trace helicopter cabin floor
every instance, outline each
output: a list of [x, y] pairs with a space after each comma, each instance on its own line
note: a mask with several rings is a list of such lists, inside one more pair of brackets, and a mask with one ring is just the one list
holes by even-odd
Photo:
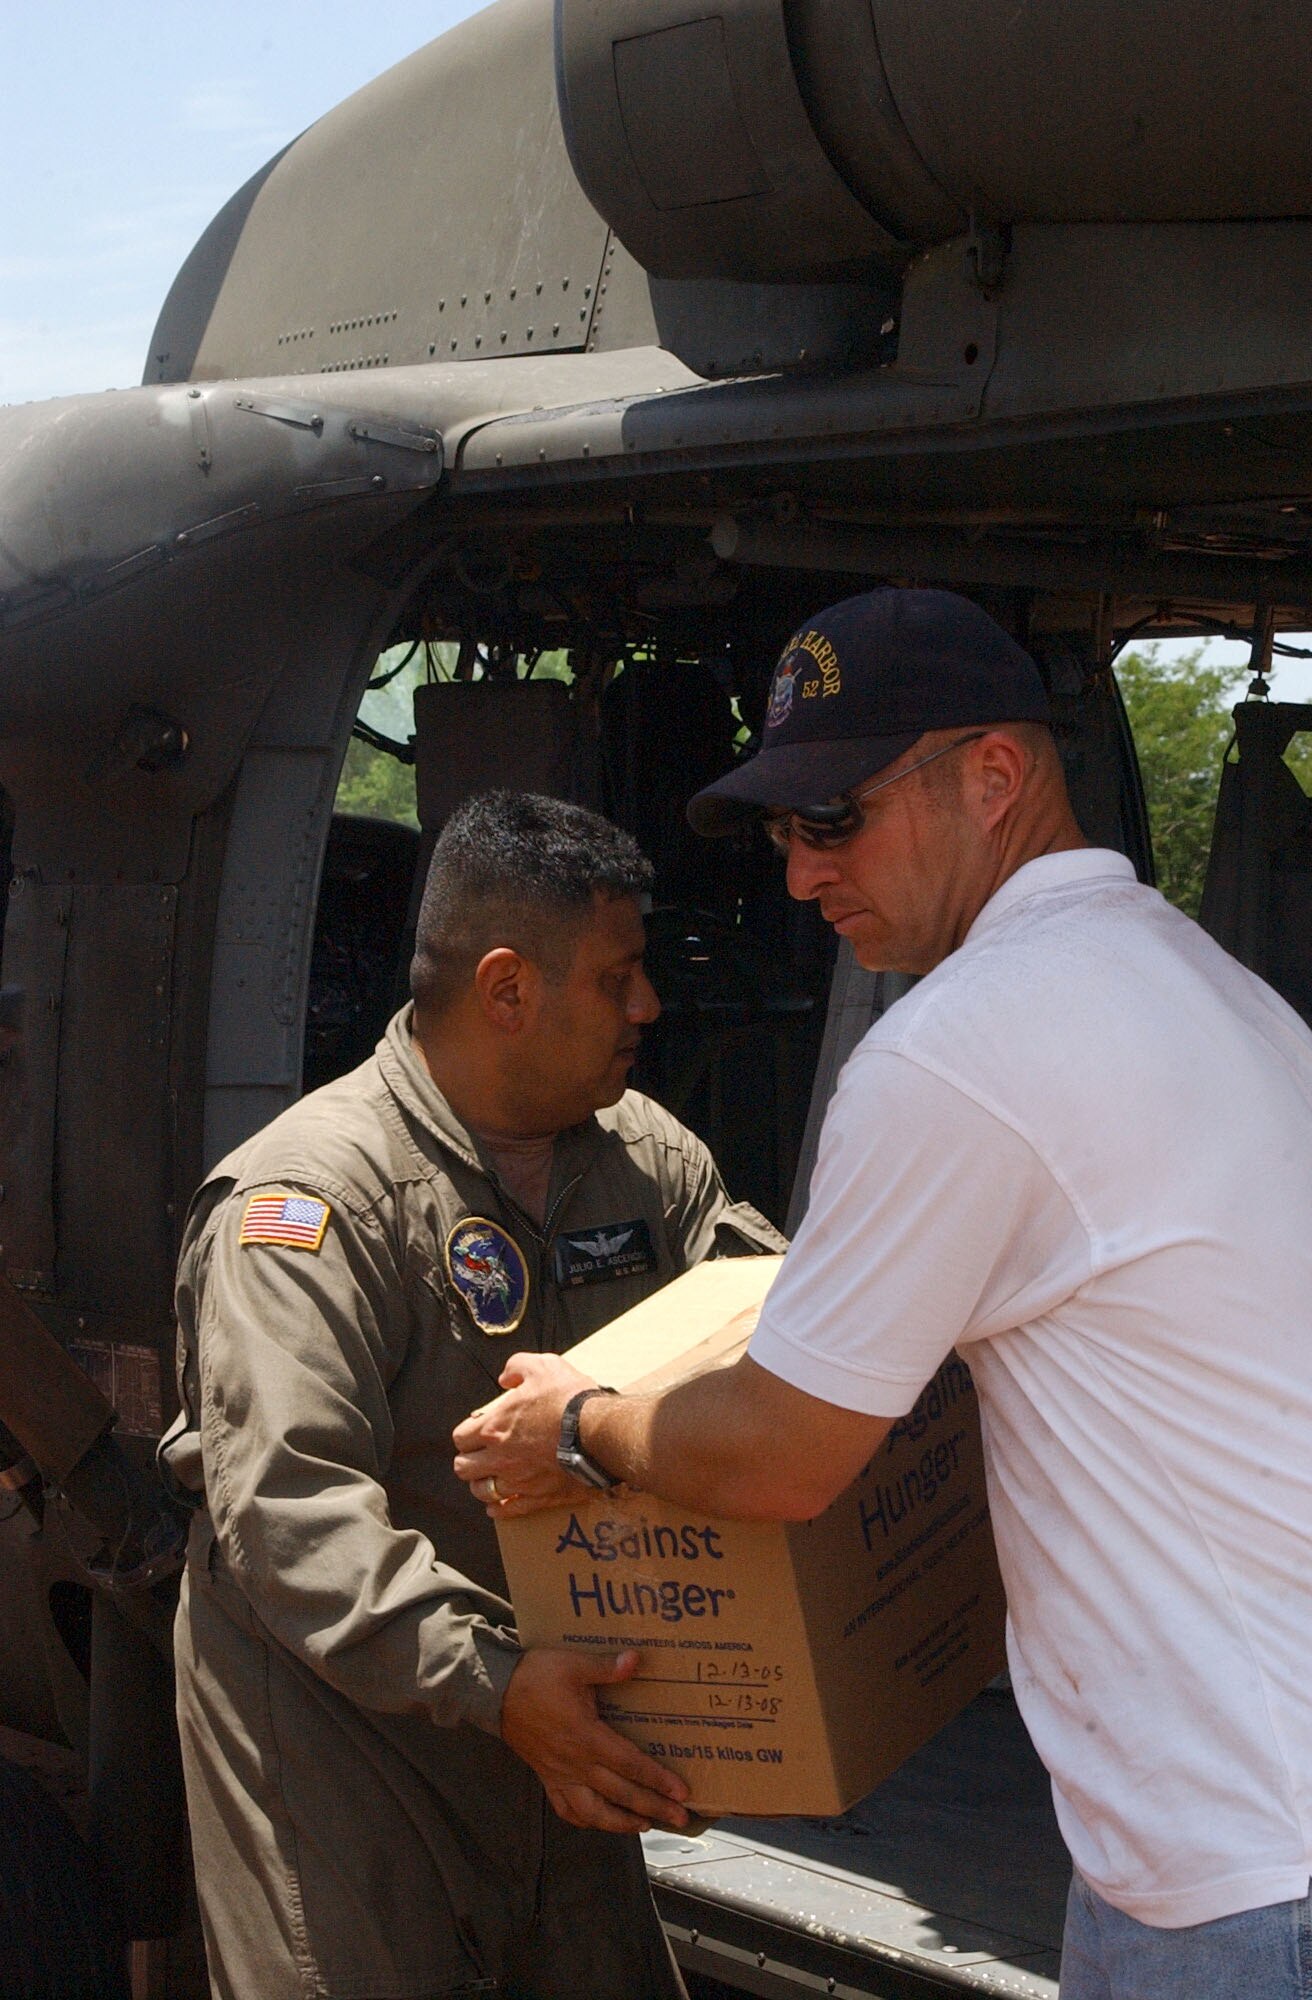
[[912, 1996], [987, 1994], [1019, 2000], [1056, 2000], [1061, 1931], [1071, 1867], [1053, 1815], [1048, 1781], [1025, 1732], [1009, 1690], [987, 1691], [872, 1794], [837, 1819], [722, 1820], [695, 1839], [658, 1831], [644, 1836], [649, 1873], [675, 1952], [696, 1990], [774, 1996], [833, 1995], [839, 2000], [912, 2000]]

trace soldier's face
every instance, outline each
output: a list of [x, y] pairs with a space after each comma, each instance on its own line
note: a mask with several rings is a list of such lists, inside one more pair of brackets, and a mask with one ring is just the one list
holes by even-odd
[[617, 1102], [627, 1086], [643, 1027], [656, 1019], [661, 1006], [644, 969], [645, 932], [637, 899], [596, 897], [590, 921], [582, 928], [564, 979], [543, 983], [532, 1039], [541, 1086], [559, 1103], [561, 1125], [580, 1122], [594, 1111]]

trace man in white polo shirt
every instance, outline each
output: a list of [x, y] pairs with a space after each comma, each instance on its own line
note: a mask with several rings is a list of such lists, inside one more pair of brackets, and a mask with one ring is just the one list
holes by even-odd
[[790, 891], [819, 904], [863, 966], [926, 975], [871, 1030], [845, 1067], [824, 1125], [808, 1212], [742, 1363], [650, 1399], [599, 1395], [556, 1357], [516, 1356], [502, 1378], [510, 1392], [457, 1431], [458, 1469], [483, 1501], [521, 1513], [567, 1490], [555, 1457], [561, 1419], [593, 1472], [726, 1515], [806, 1519], [841, 1492], [955, 1344], [969, 1360], [980, 1394], [1016, 1697], [1052, 1779], [1059, 1818], [1076, 1865], [1061, 1964], [1064, 2000], [1307, 2000], [1312, 1975], [1312, 1035], [1282, 1000], [1136, 877], [1123, 856], [1087, 846], [1072, 815], [1035, 667], [977, 607], [941, 591], [879, 591], [830, 607], [792, 638], [776, 673], [762, 752], [692, 801], [690, 819], [711, 834], [758, 816], [787, 856]]

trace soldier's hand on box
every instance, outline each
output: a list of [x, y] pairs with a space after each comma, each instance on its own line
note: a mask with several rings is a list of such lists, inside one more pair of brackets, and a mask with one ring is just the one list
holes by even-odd
[[641, 1832], [656, 1824], [678, 1829], [686, 1825], [687, 1786], [602, 1721], [597, 1709], [596, 1689], [630, 1679], [639, 1664], [639, 1654], [631, 1649], [614, 1656], [586, 1657], [561, 1647], [525, 1651], [502, 1697], [501, 1739], [536, 1771], [557, 1814], [572, 1825], [622, 1833]]
[[596, 1385], [559, 1355], [528, 1353], [513, 1355], [499, 1378], [507, 1392], [463, 1421], [452, 1434], [456, 1449], [455, 1470], [494, 1518], [536, 1511], [579, 1496], [579, 1484], [559, 1468], [555, 1457], [565, 1402], [580, 1389]]

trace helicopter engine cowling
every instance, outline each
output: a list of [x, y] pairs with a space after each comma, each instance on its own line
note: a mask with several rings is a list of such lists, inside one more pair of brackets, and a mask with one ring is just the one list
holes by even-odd
[[846, 274], [955, 237], [975, 222], [987, 224], [1238, 220], [1312, 215], [1312, 142], [1302, 110], [1312, 88], [1312, 45], [1301, 0], [1274, 0], [1259, 10], [1234, 8], [1228, 0], [1099, 0], [1048, 8], [1020, 0], [749, 0], [555, 0], [560, 113], [573, 164], [586, 193], [638, 261], [657, 277], [780, 280]]

